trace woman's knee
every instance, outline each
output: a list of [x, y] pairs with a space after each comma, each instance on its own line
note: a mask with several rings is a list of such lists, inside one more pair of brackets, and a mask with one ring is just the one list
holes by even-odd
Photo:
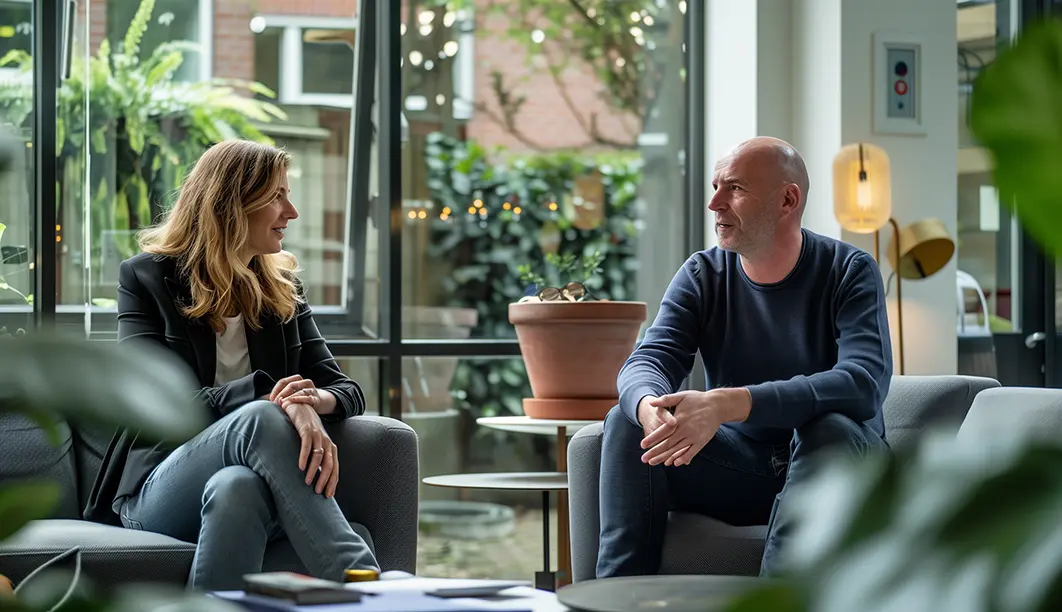
[[267, 501], [272, 497], [267, 482], [249, 467], [241, 466], [228, 466], [218, 471], [208, 479], [205, 485], [203, 495], [203, 502], [204, 508], [212, 506], [227, 510], [243, 507], [251, 507], [262, 501]]
[[238, 429], [250, 439], [261, 442], [268, 446], [274, 445], [282, 441], [293, 440], [297, 438], [293, 425], [279, 405], [265, 400], [259, 400], [244, 405], [236, 411], [229, 426], [230, 429]]

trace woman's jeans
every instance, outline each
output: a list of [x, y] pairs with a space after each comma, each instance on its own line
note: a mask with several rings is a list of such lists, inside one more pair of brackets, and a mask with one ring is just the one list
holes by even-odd
[[175, 450], [153, 471], [138, 494], [122, 504], [120, 514], [124, 527], [161, 533], [183, 541], [198, 543], [189, 580], [191, 588], [203, 590], [242, 589], [244, 574], [260, 572], [268, 542], [285, 534], [311, 575], [341, 582], [345, 569], [380, 569], [366, 542], [353, 531], [334, 498], [326, 498], [305, 482], [305, 472], [299, 469], [300, 437], [278, 404], [256, 400], [227, 415]]

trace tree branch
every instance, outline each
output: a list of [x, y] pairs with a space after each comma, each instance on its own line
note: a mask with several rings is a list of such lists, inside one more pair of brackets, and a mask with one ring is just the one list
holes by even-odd
[[511, 125], [504, 119], [488, 108], [486, 104], [481, 102], [474, 105], [477, 111], [481, 112], [508, 132], [519, 141], [526, 146], [537, 151], [542, 151], [547, 148], [542, 145], [534, 142], [522, 133], [515, 125]]
[[598, 29], [602, 27], [595, 19], [590, 16], [588, 12], [581, 4], [578, 0], [569, 0], [569, 4], [584, 18], [586, 22]]
[[548, 70], [561, 98], [582, 129], [594, 143], [621, 148], [633, 148], [633, 143], [625, 143], [607, 138], [600, 134], [596, 125], [596, 113], [592, 113], [589, 122], [582, 115], [569, 94], [567, 85], [561, 77], [560, 73], [545, 45], [543, 45], [543, 55], [548, 65]]

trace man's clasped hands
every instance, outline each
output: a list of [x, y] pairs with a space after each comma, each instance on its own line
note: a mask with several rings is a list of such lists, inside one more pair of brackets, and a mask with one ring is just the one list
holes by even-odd
[[714, 436], [723, 423], [746, 420], [751, 409], [751, 395], [746, 388], [721, 388], [707, 391], [683, 391], [658, 397], [646, 396], [638, 403], [637, 416], [645, 434], [640, 446], [645, 450], [642, 456], [642, 461], [651, 465], [683, 466], [689, 464], [692, 460]]

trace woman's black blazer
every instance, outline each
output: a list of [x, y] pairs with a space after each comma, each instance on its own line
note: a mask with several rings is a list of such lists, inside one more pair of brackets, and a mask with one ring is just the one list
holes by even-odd
[[[336, 421], [365, 413], [365, 398], [360, 386], [343, 374], [327, 347], [306, 304], [300, 304], [293, 319], [285, 323], [275, 316], [264, 316], [259, 331], [246, 327], [251, 374], [221, 386], [214, 386], [216, 363], [216, 335], [207, 320], [191, 319], [181, 313], [179, 305], [189, 303], [191, 296], [189, 286], [181, 277], [173, 258], [141, 253], [121, 263], [119, 271], [118, 302], [118, 342], [147, 342], [170, 349], [189, 366], [201, 388], [190, 390], [209, 410], [214, 421], [250, 402], [268, 395], [278, 379], [296, 374], [313, 381], [317, 387], [331, 392], [337, 399], [335, 413], [321, 416], [323, 421]], [[173, 449], [164, 445], [138, 440], [136, 431], [119, 430], [112, 440], [97, 476], [85, 510], [85, 519], [111, 524], [120, 524], [116, 511], [116, 501], [137, 493], [149, 474]]]

